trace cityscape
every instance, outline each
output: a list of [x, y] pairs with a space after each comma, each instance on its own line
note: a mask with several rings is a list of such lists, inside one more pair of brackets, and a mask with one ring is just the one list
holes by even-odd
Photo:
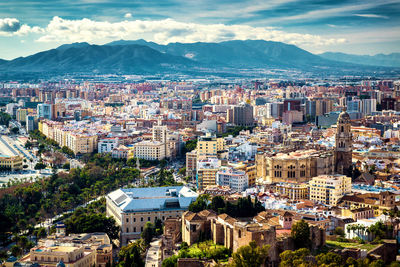
[[265, 267], [340, 267], [400, 267], [400, 29], [400, 4], [399, 0], [378, 2], [366, 1], [256, 1], [151, 1], [125, 2], [113, 0], [43, 1], [18, 0], [0, 5], [0, 266], [9, 267]]

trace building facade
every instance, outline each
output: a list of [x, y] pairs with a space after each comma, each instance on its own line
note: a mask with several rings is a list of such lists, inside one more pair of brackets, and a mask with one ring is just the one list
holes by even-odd
[[225, 169], [218, 171], [216, 175], [217, 184], [223, 186], [229, 186], [229, 187], [237, 192], [241, 192], [246, 191], [244, 190], [248, 188], [248, 180], [249, 180], [247, 175], [244, 171], [236, 170], [232, 168], [225, 168]]
[[106, 215], [113, 217], [116, 221], [117, 225], [121, 227], [120, 241], [122, 245], [126, 245], [129, 240], [140, 238], [140, 235], [144, 228], [146, 222], [150, 222], [154, 223], [156, 219], [163, 221], [169, 218], [173, 218], [180, 217], [184, 211], [186, 211], [191, 203], [196, 200], [198, 194], [189, 188], [184, 186], [174, 186], [172, 187], [135, 188], [123, 189], [119, 189], [110, 193], [106, 197]]
[[311, 200], [333, 206], [336, 206], [341, 198], [347, 194], [351, 193], [351, 178], [343, 175], [322, 175], [314, 178], [309, 182], [309, 196]]
[[340, 174], [347, 174], [350, 170], [352, 166], [352, 138], [350, 118], [349, 114], [345, 110], [339, 114], [337, 122], [337, 126], [335, 138], [335, 171]]
[[331, 151], [301, 150], [289, 153], [279, 153], [273, 156], [270, 156], [266, 154], [256, 154], [257, 177], [259, 183], [267, 183], [265, 184], [284, 182], [307, 182], [313, 177], [324, 174], [332, 174], [334, 170], [334, 153]]

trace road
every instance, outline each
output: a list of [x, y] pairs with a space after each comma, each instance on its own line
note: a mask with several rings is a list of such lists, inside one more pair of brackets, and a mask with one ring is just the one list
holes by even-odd
[[78, 206], [71, 210], [64, 212], [53, 217], [49, 219], [47, 219], [43, 222], [39, 223], [40, 224], [35, 225], [35, 228], [43, 227], [48, 228], [52, 226], [54, 221], [58, 219], [64, 215], [74, 212], [77, 208], [81, 207], [85, 207], [91, 203], [98, 200], [106, 196], [100, 196], [98, 197]]
[[156, 267], [160, 266], [161, 252], [161, 239], [158, 239], [150, 243], [150, 247], [148, 250], [146, 257], [145, 267]]

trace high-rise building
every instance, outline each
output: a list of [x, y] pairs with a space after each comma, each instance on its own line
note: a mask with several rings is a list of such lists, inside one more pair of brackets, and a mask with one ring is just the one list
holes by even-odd
[[235, 106], [227, 111], [227, 121], [234, 124], [234, 125], [241, 126], [246, 126], [246, 127], [254, 125], [253, 108], [251, 105], [246, 103], [247, 104], [243, 104], [236, 106]]
[[52, 118], [52, 109], [51, 104], [47, 104], [43, 103], [37, 105], [37, 114], [38, 118], [42, 118], [51, 120]]
[[152, 131], [152, 137], [153, 141], [157, 141], [163, 144], [165, 153], [165, 156], [168, 157], [170, 156], [170, 151], [168, 148], [168, 130], [167, 126], [164, 126], [160, 125], [161, 123], [159, 122], [159, 125], [153, 126]]
[[362, 102], [362, 113], [365, 115], [370, 115], [374, 112], [376, 112], [377, 100], [375, 99], [363, 99]]
[[26, 118], [26, 131], [28, 132], [32, 131], [36, 129], [36, 123], [35, 119], [36, 120], [35, 116], [31, 115], [27, 115]]
[[202, 190], [209, 186], [213, 186], [216, 185], [216, 175], [220, 168], [220, 163], [218, 159], [216, 158], [208, 158], [206, 159], [198, 160], [197, 165], [197, 175], [196, 173], [197, 186], [198, 190]]
[[347, 174], [352, 166], [352, 137], [351, 128], [350, 117], [345, 108], [340, 114], [337, 121], [337, 126], [335, 140], [336, 147], [335, 148], [335, 172], [342, 174]]

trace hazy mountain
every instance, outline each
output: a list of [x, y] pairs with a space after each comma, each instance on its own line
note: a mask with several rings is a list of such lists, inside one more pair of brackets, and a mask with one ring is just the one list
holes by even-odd
[[117, 45], [136, 44], [145, 45], [162, 52], [178, 56], [182, 56], [204, 64], [215, 66], [223, 66], [247, 68], [251, 67], [264, 68], [293, 68], [327, 66], [330, 64], [336, 64], [306, 51], [295, 46], [277, 42], [258, 40], [247, 40], [243, 41], [239, 40], [216, 43], [206, 43], [202, 42], [192, 43], [171, 43], [167, 45], [161, 45], [140, 39], [135, 41], [126, 41], [122, 40], [109, 43], [108, 45]]
[[194, 62], [186, 58], [162, 53], [147, 46], [137, 45], [112, 46], [104, 45], [90, 45], [86, 43], [75, 43], [61, 46], [56, 49], [41, 52], [30, 56], [17, 58], [0, 65], [0, 70], [15, 71], [38, 72], [63, 72], [67, 73], [76, 72], [89, 72], [112, 73], [124, 72], [141, 73], [152, 72], [162, 70], [169, 70], [176, 67], [188, 67], [194, 65]]
[[359, 55], [349, 54], [334, 52], [328, 52], [318, 55], [326, 59], [341, 61], [345, 62], [352, 63], [367, 65], [379, 66], [396, 67], [400, 67], [400, 53], [392, 53], [387, 55], [383, 54], [378, 54], [373, 56], [367, 55]]
[[80, 43], [66, 44], [54, 49], [45, 51], [26, 57], [22, 57], [7, 61], [0, 61], [0, 74], [5, 75], [27, 73], [34, 75], [38, 73], [50, 74], [55, 73], [64, 74], [81, 72], [86, 73], [111, 73], [134, 74], [179, 73], [222, 73], [239, 74], [238, 69], [289, 69], [323, 74], [354, 73], [375, 73], [379, 71], [386, 71], [390, 68], [367, 66], [335, 61], [318, 56], [292, 45], [276, 42], [259, 40], [231, 41], [216, 43], [173, 43], [166, 45], [162, 45], [143, 40], [129, 41], [120, 40], [104, 45], [91, 45], [87, 43]]

